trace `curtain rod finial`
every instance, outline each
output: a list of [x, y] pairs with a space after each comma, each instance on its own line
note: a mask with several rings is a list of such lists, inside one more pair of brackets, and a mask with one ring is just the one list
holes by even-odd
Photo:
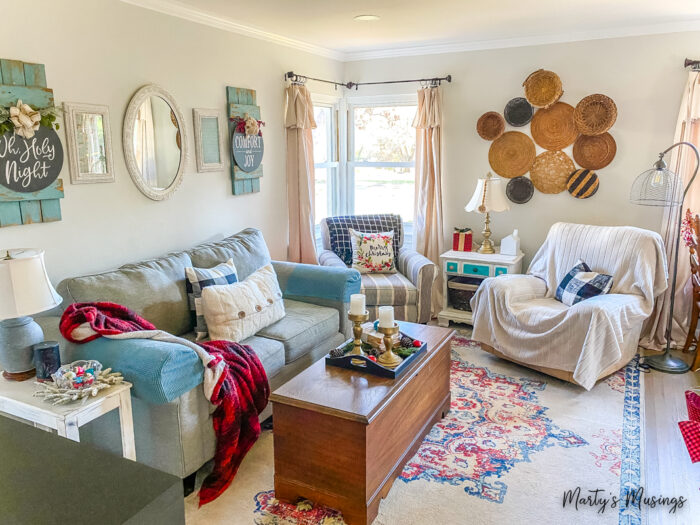
[[451, 83], [452, 79], [452, 77], [449, 73], [445, 78], [445, 81], [446, 79], [448, 83]]

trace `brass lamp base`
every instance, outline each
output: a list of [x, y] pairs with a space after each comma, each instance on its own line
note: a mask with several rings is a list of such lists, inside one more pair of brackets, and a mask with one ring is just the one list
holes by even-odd
[[484, 240], [479, 249], [477, 253], [488, 254], [495, 254], [495, 248], [493, 243], [490, 238], [491, 237], [490, 224], [490, 217], [489, 212], [486, 212], [485, 217], [485, 227], [483, 231]]
[[391, 327], [383, 327], [379, 326], [377, 330], [384, 334], [383, 343], [384, 341], [385, 351], [377, 358], [377, 363], [388, 368], [394, 368], [402, 362], [401, 358], [393, 352], [394, 342], [393, 337], [399, 330], [398, 323]]
[[[348, 314], [348, 318], [353, 324], [354, 347], [350, 354], [351, 355], [364, 356], [366, 355], [362, 348], [362, 343], [361, 339], [362, 331], [362, 323], [366, 322], [369, 318], [369, 313], [366, 309], [363, 314]], [[365, 365], [365, 361], [362, 359], [352, 359], [351, 363], [355, 365]]]

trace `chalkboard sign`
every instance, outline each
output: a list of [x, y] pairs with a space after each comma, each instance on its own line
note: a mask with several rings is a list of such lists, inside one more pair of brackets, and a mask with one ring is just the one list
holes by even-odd
[[231, 146], [235, 163], [240, 169], [246, 172], [252, 172], [258, 168], [262, 161], [264, 149], [263, 137], [259, 135], [247, 135], [241, 132], [235, 131], [232, 137]]
[[31, 139], [26, 139], [13, 132], [7, 132], [0, 137], [0, 184], [5, 187], [16, 192], [25, 193], [32, 193], [48, 187], [56, 180], [60, 173], [63, 163], [63, 147], [55, 130], [41, 126]]

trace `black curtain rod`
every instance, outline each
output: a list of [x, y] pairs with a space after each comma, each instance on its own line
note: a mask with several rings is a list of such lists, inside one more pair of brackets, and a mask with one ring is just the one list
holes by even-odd
[[354, 88], [357, 90], [359, 86], [368, 85], [375, 85], [388, 84], [425, 82], [438, 85], [443, 81], [452, 82], [451, 74], [444, 77], [439, 77], [405, 80], [384, 81], [372, 82], [351, 82], [343, 83], [310, 77], [296, 74], [292, 71], [285, 73], [285, 80], [289, 80], [293, 82], [303, 83], [307, 80], [311, 80], [324, 83], [330, 84], [336, 87], [341, 86], [350, 89]]
[[684, 68], [690, 67], [694, 70], [700, 70], [700, 60], [693, 60], [686, 58], [684, 62]]

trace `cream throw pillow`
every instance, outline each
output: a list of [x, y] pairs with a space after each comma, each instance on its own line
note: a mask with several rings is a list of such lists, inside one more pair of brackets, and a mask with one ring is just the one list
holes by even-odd
[[214, 285], [206, 287], [202, 290], [202, 307], [211, 340], [226, 340], [239, 342], [255, 334], [260, 330], [276, 322], [285, 316], [284, 304], [277, 277], [272, 265], [268, 264], [240, 282], [223, 285]]
[[348, 230], [350, 236], [352, 248], [352, 268], [358, 270], [361, 274], [372, 273], [397, 273], [394, 257], [395, 252], [393, 247], [394, 231], [369, 233], [360, 232], [350, 228]]

